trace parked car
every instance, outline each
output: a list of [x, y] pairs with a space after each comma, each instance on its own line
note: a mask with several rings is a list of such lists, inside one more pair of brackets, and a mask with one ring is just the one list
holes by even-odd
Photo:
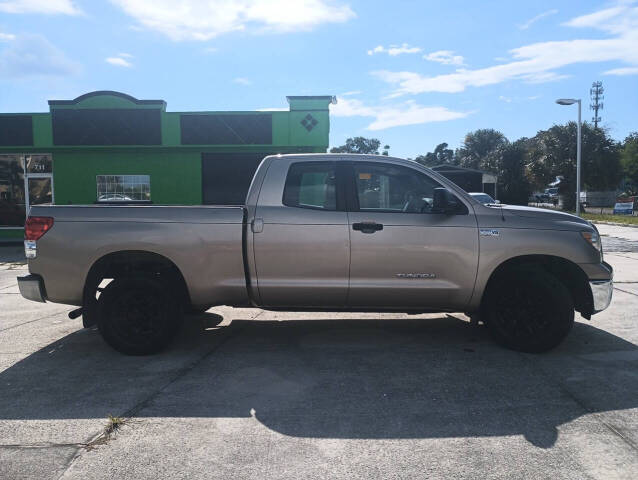
[[483, 192], [468, 192], [470, 193], [468, 194], [481, 203], [485, 205], [495, 205], [500, 204], [500, 201], [493, 199], [490, 195]]
[[572, 327], [575, 309], [587, 318], [609, 306], [612, 294], [612, 268], [604, 262], [599, 234], [593, 224], [570, 214], [522, 206], [485, 206], [443, 176], [414, 162], [381, 156], [313, 154], [268, 156], [262, 161], [253, 178], [244, 206], [163, 206], [141, 205], [79, 206], [33, 206], [25, 228], [25, 248], [30, 274], [17, 279], [24, 298], [80, 306], [85, 326], [96, 324], [107, 343], [125, 354], [151, 354], [168, 346], [182, 323], [181, 312], [216, 305], [284, 310], [410, 312], [463, 312], [484, 322], [495, 340], [512, 349], [539, 353], [560, 344]]
[[116, 194], [103, 194], [98, 197], [98, 202], [125, 202], [132, 201], [134, 200], [130, 197], [124, 194], [120, 194], [114, 193]]

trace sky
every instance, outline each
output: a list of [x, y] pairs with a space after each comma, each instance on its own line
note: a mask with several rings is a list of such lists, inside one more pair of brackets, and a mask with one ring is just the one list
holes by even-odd
[[458, 148], [467, 132], [480, 128], [495, 128], [512, 140], [533, 136], [538, 130], [576, 119], [577, 107], [555, 105], [557, 97], [583, 98], [583, 120], [591, 120], [589, 92], [593, 81], [602, 80], [606, 92], [601, 124], [619, 141], [638, 128], [638, 0], [592, 1], [487, 1], [265, 0], [0, 0], [0, 112], [47, 112], [49, 99], [71, 99], [93, 90], [117, 90], [141, 99], [164, 99], [170, 111], [287, 109], [286, 95], [336, 95], [338, 103], [331, 106], [330, 146], [339, 145], [352, 136], [376, 137], [389, 146], [393, 156], [411, 157], [431, 151], [442, 141]]

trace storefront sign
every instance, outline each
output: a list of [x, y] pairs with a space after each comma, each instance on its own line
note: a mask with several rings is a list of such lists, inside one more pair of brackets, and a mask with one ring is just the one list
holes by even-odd
[[632, 215], [633, 213], [633, 202], [617, 202], [614, 207], [613, 214], [628, 215]]

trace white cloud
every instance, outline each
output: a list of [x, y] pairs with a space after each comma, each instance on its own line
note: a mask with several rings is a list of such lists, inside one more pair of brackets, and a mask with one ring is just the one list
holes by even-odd
[[381, 45], [379, 45], [367, 51], [367, 55], [373, 55], [379, 53], [385, 53], [391, 56], [397, 56], [403, 54], [410, 54], [419, 53], [422, 49], [419, 47], [410, 46], [408, 43], [404, 43], [401, 45], [391, 45], [387, 48]]
[[0, 41], [10, 41], [15, 39], [17, 37], [13, 34], [12, 34], [0, 32]]
[[351, 96], [358, 95], [362, 93], [362, 91], [358, 90], [354, 90], [352, 91], [348, 91], [341, 94], [340, 96]]
[[77, 15], [81, 13], [71, 0], [0, 0], [0, 11], [7, 13], [20, 14], [30, 13], [47, 14], [56, 14]]
[[331, 106], [331, 114], [336, 117], [351, 117], [355, 116], [370, 117], [374, 119], [367, 127], [368, 130], [380, 130], [400, 126], [447, 121], [467, 117], [472, 112], [462, 112], [452, 111], [444, 107], [436, 106], [423, 106], [409, 100], [396, 105], [386, 105], [370, 106], [357, 99], [345, 98], [340, 97], [336, 105]]
[[235, 84], [236, 83], [244, 86], [248, 86], [252, 85], [252, 81], [249, 80], [249, 79], [242, 77], [238, 77], [233, 80]]
[[106, 58], [105, 61], [106, 62], [114, 66], [129, 68], [133, 66], [133, 64], [129, 61], [124, 58], [123, 59], [121, 53], [119, 56]]
[[160, 32], [175, 41], [194, 40], [203, 41], [234, 31], [251, 29], [261, 31], [283, 32], [307, 30], [321, 24], [344, 22], [354, 17], [354, 13], [349, 6], [334, 0], [183, 0], [179, 2], [172, 0], [110, 0], [146, 28]]
[[530, 96], [522, 97], [510, 97], [502, 95], [498, 96], [498, 100], [507, 103], [519, 103], [525, 101], [532, 101], [541, 98], [541, 96], [539, 95]]
[[423, 57], [424, 59], [446, 65], [455, 65], [460, 66], [464, 64], [464, 57], [459, 55], [454, 55], [454, 51], [444, 50], [440, 50], [424, 55]]
[[620, 76], [633, 75], [637, 75], [638, 73], [638, 66], [636, 67], [625, 67], [608, 70], [602, 73], [605, 75], [613, 75]]
[[398, 86], [392, 96], [430, 92], [445, 92], [452, 93], [464, 91], [467, 87], [478, 87], [497, 84], [512, 80], [522, 80], [535, 83], [560, 80], [566, 76], [555, 71], [571, 64], [616, 61], [638, 67], [638, 6], [625, 3], [616, 7], [575, 18], [565, 24], [571, 27], [592, 28], [610, 33], [612, 36], [605, 38], [539, 42], [510, 50], [511, 61], [475, 70], [458, 70], [454, 73], [435, 76], [426, 76], [413, 72], [378, 71], [373, 73], [384, 81]]
[[525, 30], [529, 29], [531, 25], [544, 18], [558, 13], [558, 9], [551, 9], [535, 16], [517, 27], [521, 30]]
[[0, 52], [0, 77], [21, 78], [44, 75], [51, 76], [65, 76], [78, 74], [81, 69], [80, 64], [66, 57], [64, 53], [40, 34], [16, 35], [9, 45]]

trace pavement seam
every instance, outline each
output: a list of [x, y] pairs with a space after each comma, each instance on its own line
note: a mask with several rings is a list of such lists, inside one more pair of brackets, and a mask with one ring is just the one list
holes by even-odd
[[634, 296], [638, 296], [638, 294], [633, 292], [631, 292], [618, 288], [614, 286], [614, 290], [617, 290], [627, 294], [629, 294]]
[[[180, 369], [165, 383], [154, 391], [146, 398], [124, 412], [121, 416], [128, 421], [149, 404], [167, 388], [186, 375], [214, 353], [240, 332], [242, 328], [237, 328], [225, 334], [220, 340], [201, 356]], [[63, 478], [75, 462], [87, 448], [98, 443], [106, 435], [103, 431], [90, 438], [87, 443], [79, 443], [76, 451], [65, 467], [61, 474], [59, 475], [58, 480]], [[265, 312], [261, 311], [251, 319], [254, 320]]]
[[85, 446], [87, 444], [79, 443], [50, 443], [44, 442], [46, 443], [20, 444], [0, 444], [0, 449], [27, 449], [50, 448], [58, 448], [73, 447], [80, 448]]
[[64, 310], [57, 312], [32, 320], [19, 324], [4, 328], [5, 329], [0, 329], [0, 333], [25, 325], [56, 316], [64, 312]]
[[589, 406], [578, 397], [553, 375], [546, 370], [542, 365], [536, 364], [544, 375], [561, 391], [571, 399], [583, 410], [587, 413], [592, 415], [596, 420], [609, 430], [611, 433], [617, 437], [632, 449], [638, 452], [638, 445], [636, 444], [630, 439], [625, 436], [615, 427], [604, 419], [601, 414]]

